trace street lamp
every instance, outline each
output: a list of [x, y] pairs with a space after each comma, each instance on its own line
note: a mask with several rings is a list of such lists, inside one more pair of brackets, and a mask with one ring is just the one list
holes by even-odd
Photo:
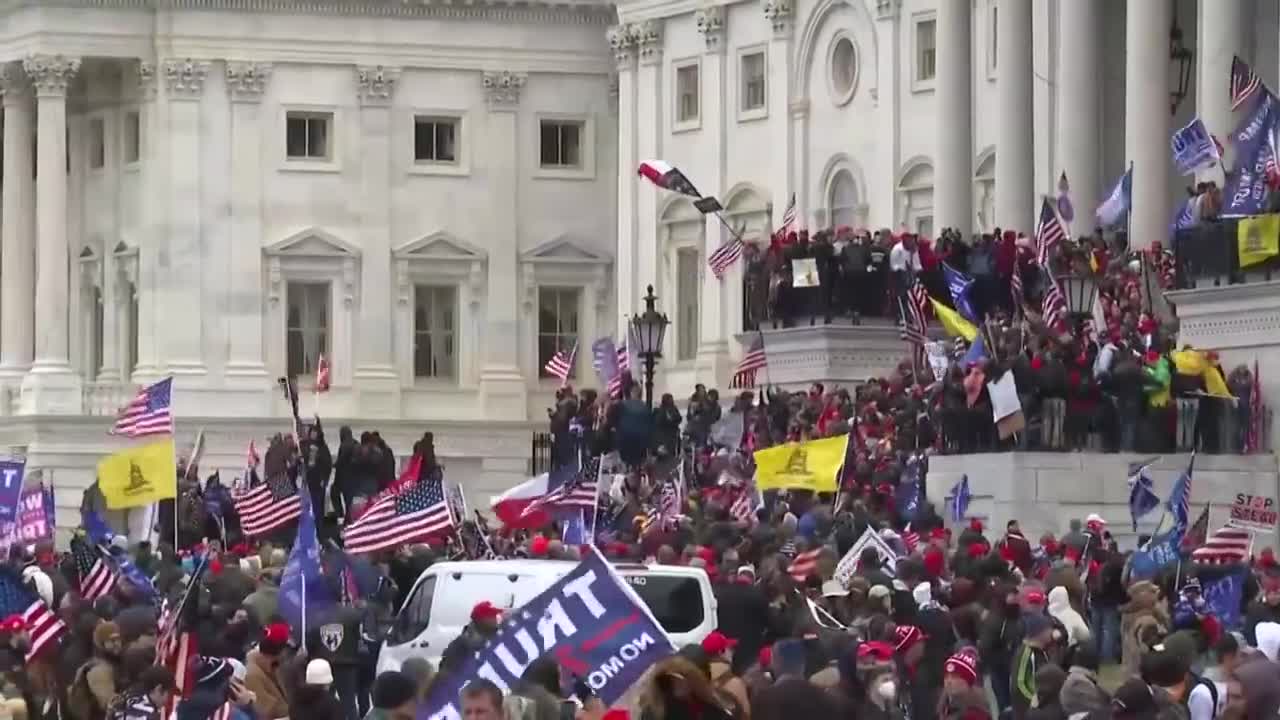
[[632, 318], [632, 335], [638, 347], [637, 356], [642, 359], [644, 367], [645, 398], [649, 409], [653, 408], [653, 380], [657, 361], [661, 356], [666, 329], [670, 322], [665, 314], [657, 311], [655, 307], [656, 297], [653, 292], [653, 286], [649, 285], [644, 299], [646, 307], [644, 312]]
[[1092, 275], [1088, 273], [1072, 273], [1059, 276], [1058, 280], [1059, 286], [1064, 293], [1068, 311], [1077, 327], [1085, 319], [1093, 315], [1093, 307], [1097, 293], [1097, 285]]

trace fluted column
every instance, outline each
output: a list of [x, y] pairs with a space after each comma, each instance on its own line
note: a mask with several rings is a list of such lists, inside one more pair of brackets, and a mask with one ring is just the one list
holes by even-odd
[[[1196, 53], [1198, 77], [1196, 87], [1197, 113], [1212, 134], [1222, 141], [1236, 129], [1230, 104], [1229, 79], [1233, 56], [1244, 54], [1242, 48], [1246, 34], [1246, 10], [1255, 6], [1243, 0], [1201, 0], [1198, 4], [1199, 44], [1200, 48]], [[1216, 166], [1200, 173], [1201, 180], [1213, 180], [1221, 186], [1224, 181], [1221, 166]]]
[[229, 383], [249, 387], [259, 386], [266, 375], [263, 348], [264, 307], [263, 302], [262, 262], [263, 232], [262, 201], [263, 156], [261, 139], [264, 133], [261, 111], [261, 101], [270, 81], [272, 66], [266, 63], [230, 61], [225, 66], [225, 82], [231, 105], [231, 239], [229, 273], [226, 279], [231, 327], [228, 337], [226, 373]]
[[[2, 69], [4, 118], [3, 141], [3, 181], [0, 196], [0, 214], [3, 224], [0, 230], [0, 348], [0, 383], [7, 387], [16, 387], [32, 364], [34, 346], [35, 240], [34, 231], [35, 189], [32, 175], [33, 95], [24, 71], [18, 63], [10, 63]], [[0, 411], [0, 415], [8, 414], [8, 407]]]
[[1169, 0], [1128, 0], [1127, 7], [1125, 61], [1125, 139], [1126, 155], [1133, 165], [1130, 250], [1146, 248], [1153, 241], [1167, 238], [1172, 208], [1170, 181], [1170, 98], [1169, 93], [1170, 67], [1167, 29], [1171, 26], [1173, 8]]
[[524, 419], [527, 415], [527, 383], [519, 365], [518, 341], [520, 331], [518, 322], [517, 265], [520, 244], [519, 209], [519, 180], [522, 176], [518, 138], [520, 130], [519, 115], [521, 95], [528, 77], [520, 72], [483, 72], [480, 79], [487, 100], [488, 112], [484, 122], [483, 165], [489, 173], [487, 183], [491, 208], [507, 208], [506, 212], [492, 214], [489, 219], [490, 236], [498, 240], [489, 256], [484, 351], [481, 376], [481, 388], [485, 416], [494, 419]]
[[[662, 113], [670, 113], [671, 105], [663, 99], [669, 93], [663, 86], [663, 26], [660, 20], [648, 20], [634, 25], [640, 66], [637, 75], [637, 150], [640, 160], [660, 158], [661, 140], [669, 123]], [[653, 284], [659, 295], [670, 294], [659, 283], [657, 248], [658, 232], [658, 203], [660, 194], [646, 189], [637, 195], [636, 205], [638, 225], [637, 236], [640, 240], [637, 261], [635, 293], [622, 301], [636, 312], [641, 305], [641, 297], [647, 285]], [[659, 302], [669, 303], [672, 298], [664, 297]]]
[[[698, 188], [705, 194], [716, 196], [723, 202], [731, 184], [727, 177], [727, 148], [725, 143], [727, 116], [735, 110], [726, 87], [725, 28], [726, 16], [724, 7], [706, 3], [695, 12], [695, 24], [703, 42], [701, 102], [700, 110], [704, 133], [703, 141], [699, 143], [705, 187]], [[699, 380], [714, 384], [728, 358], [728, 338], [724, 310], [729, 288], [740, 289], [741, 281], [735, 282], [732, 270], [722, 281], [706, 268], [705, 261], [729, 236], [716, 216], [703, 216], [703, 250], [700, 264], [699, 342], [697, 348], [696, 373]], [[667, 291], [669, 301], [675, 299], [676, 287]]]
[[168, 123], [166, 130], [169, 151], [166, 183], [169, 211], [166, 231], [168, 270], [163, 280], [165, 304], [161, 309], [162, 335], [167, 371], [176, 376], [180, 385], [185, 377], [198, 378], [207, 375], [203, 342], [203, 291], [206, 275], [202, 254], [202, 194], [200, 102], [210, 67], [207, 61], [188, 59], [168, 59], [162, 63], [163, 79], [166, 88]]
[[936, 165], [937, 173], [934, 185], [935, 228], [957, 227], [966, 238], [973, 228], [973, 182], [971, 62], [971, 2], [951, 2], [945, 0], [938, 5], [937, 24], [937, 60]]
[[[167, 267], [162, 268], [160, 262], [162, 255], [167, 257], [166, 203], [138, 201], [139, 227], [135, 280], [138, 305], [138, 359], [132, 374], [132, 382], [141, 386], [159, 380], [162, 372], [160, 338], [162, 331], [165, 283], [167, 283]], [[142, 60], [135, 68], [139, 106], [140, 156], [139, 178], [144, 198], [161, 197], [166, 190], [168, 146], [165, 140], [165, 127], [167, 87], [159, 81], [160, 71], [157, 63]]]
[[1058, 118], [1058, 156], [1069, 179], [1075, 208], [1071, 230], [1074, 238], [1093, 232], [1096, 221], [1094, 211], [1102, 198], [1099, 161], [1102, 144], [1100, 111], [1101, 89], [1099, 82], [1102, 55], [1099, 40], [1102, 30], [1099, 19], [1101, 0], [1072, 0], [1059, 3], [1061, 26], [1060, 39]]
[[792, 0], [764, 0], [763, 13], [771, 31], [767, 57], [766, 80], [766, 103], [769, 113], [768, 125], [770, 154], [772, 161], [772, 205], [775, 216], [771, 218], [773, 227], [779, 226], [788, 203], [799, 182], [794, 173], [794, 150], [792, 140], [792, 125], [788, 107], [790, 96], [790, 75], [794, 30], [794, 10]]
[[637, 155], [636, 55], [634, 39], [630, 25], [614, 26], [608, 30], [607, 38], [613, 51], [618, 77], [618, 147], [617, 254], [615, 264], [615, 281], [616, 331], [613, 336], [619, 337], [632, 310], [631, 301], [638, 295], [635, 278], [639, 239], [637, 235], [636, 200], [639, 187], [637, 169], [640, 159]]
[[1031, 232], [1033, 225], [1033, 209], [1037, 189], [1034, 184], [1033, 103], [1032, 0], [1001, 0], [998, 13], [997, 88], [996, 122], [997, 134], [995, 222], [1001, 228]]
[[69, 255], [67, 224], [66, 122], [66, 96], [68, 84], [80, 67], [80, 59], [46, 55], [26, 57], [23, 66], [35, 89], [37, 123], [36, 238], [35, 321], [40, 330], [36, 336], [34, 362], [22, 385], [23, 412], [42, 414], [79, 413], [82, 403], [80, 378], [72, 371], [69, 361], [68, 305], [69, 301]]

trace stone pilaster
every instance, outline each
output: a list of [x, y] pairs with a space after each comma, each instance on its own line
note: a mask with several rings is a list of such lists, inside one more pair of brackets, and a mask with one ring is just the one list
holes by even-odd
[[3, 181], [0, 185], [0, 216], [3, 224], [0, 230], [0, 339], [0, 382], [4, 389], [0, 393], [0, 415], [9, 415], [10, 407], [7, 403], [11, 393], [16, 393], [23, 376], [30, 368], [33, 360], [35, 316], [35, 187], [31, 173], [34, 132], [34, 100], [31, 86], [20, 63], [10, 63], [0, 67], [0, 82], [3, 88], [4, 125], [3, 148]]

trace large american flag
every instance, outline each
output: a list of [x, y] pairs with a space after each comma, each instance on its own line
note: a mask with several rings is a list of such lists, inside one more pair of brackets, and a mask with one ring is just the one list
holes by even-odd
[[576, 469], [571, 465], [553, 469], [549, 475], [548, 484], [556, 486], [550, 488], [547, 494], [533, 501], [524, 510], [521, 516], [526, 516], [538, 511], [576, 510], [581, 509], [592, 510], [596, 509], [599, 486], [600, 460], [597, 456], [587, 461]]
[[139, 437], [162, 434], [173, 434], [173, 425], [171, 411], [172, 387], [172, 377], [157, 382], [140, 390], [130, 403], [119, 410], [115, 424], [109, 433], [129, 437]]
[[72, 542], [71, 553], [78, 572], [80, 593], [86, 601], [92, 602], [111, 593], [117, 583], [117, 574], [114, 568], [106, 559], [100, 549], [93, 547], [82, 541], [78, 540]]
[[1037, 262], [1043, 267], [1048, 268], [1050, 256], [1053, 248], [1067, 238], [1067, 231], [1048, 197], [1043, 197], [1042, 202], [1042, 207], [1036, 230], [1037, 256]]
[[434, 473], [402, 488], [398, 493], [384, 498], [373, 505], [344, 531], [345, 548], [348, 553], [369, 553], [405, 545], [451, 529], [455, 526], [444, 491], [442, 474]]
[[558, 350], [555, 354], [544, 366], [544, 370], [548, 375], [560, 379], [562, 383], [566, 382], [572, 373], [577, 349], [576, 342], [571, 348]]
[[301, 502], [295, 481], [286, 474], [278, 476], [238, 494], [233, 494], [233, 502], [241, 523], [242, 530], [246, 536], [258, 536], [272, 531], [298, 519], [301, 514]]
[[8, 617], [15, 614], [22, 617], [30, 638], [30, 645], [25, 656], [28, 661], [35, 658], [43, 649], [56, 641], [67, 631], [67, 627], [36, 593], [26, 586], [17, 573], [7, 567], [0, 570], [0, 617]]
[[1249, 530], [1230, 527], [1223, 527], [1214, 532], [1206, 541], [1204, 545], [1192, 551], [1191, 557], [1194, 562], [1209, 564], [1224, 564], [1244, 562], [1248, 558], [1251, 542], [1251, 534]]
[[1230, 89], [1231, 109], [1236, 111], [1261, 85], [1261, 80], [1252, 70], [1250, 66], [1238, 56], [1234, 56], [1232, 63], [1230, 75]]
[[1065, 299], [1055, 278], [1049, 277], [1049, 283], [1042, 300], [1042, 314], [1045, 325], [1051, 329], [1056, 329], [1060, 323], [1064, 321], [1067, 311]]
[[731, 377], [730, 388], [750, 388], [756, 386], [756, 375], [759, 370], [767, 368], [767, 355], [762, 332], [757, 332], [746, 349], [742, 357], [735, 368]]
[[721, 245], [708, 256], [708, 266], [717, 279], [722, 279], [725, 273], [741, 256], [743, 252], [743, 241], [735, 236], [728, 242]]

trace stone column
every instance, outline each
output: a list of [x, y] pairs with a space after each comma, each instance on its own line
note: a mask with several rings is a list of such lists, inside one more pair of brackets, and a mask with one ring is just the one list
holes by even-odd
[[522, 175], [519, 151], [519, 102], [527, 78], [524, 74], [507, 71], [486, 72], [480, 78], [487, 100], [488, 113], [485, 117], [482, 166], [490, 170], [487, 180], [491, 207], [506, 209], [490, 216], [490, 233], [493, 243], [488, 262], [488, 271], [484, 355], [481, 376], [481, 391], [485, 418], [511, 420], [527, 418], [527, 384], [519, 363], [520, 326], [518, 320], [517, 266], [520, 244], [519, 186]]
[[[5, 398], [8, 391], [16, 391], [33, 360], [34, 339], [35, 247], [34, 227], [35, 189], [32, 175], [33, 99], [26, 75], [18, 63], [4, 65], [2, 72], [4, 120], [3, 151], [3, 182], [0, 191], [0, 216], [2, 220], [0, 256], [0, 354], [0, 399]], [[10, 408], [0, 408], [0, 415], [8, 415]]]
[[792, 135], [795, 185], [794, 190], [796, 198], [796, 224], [794, 230], [812, 227], [812, 220], [809, 193], [810, 184], [808, 147], [809, 143], [809, 118], [810, 100], [800, 99], [788, 104], [789, 123], [792, 127]]
[[228, 313], [230, 323], [226, 377], [228, 385], [252, 390], [261, 388], [267, 375], [263, 351], [263, 333], [264, 315], [262, 262], [263, 232], [262, 199], [263, 164], [262, 138], [264, 133], [261, 102], [271, 77], [272, 67], [268, 63], [228, 61], [225, 68], [225, 82], [231, 105], [231, 208], [230, 260], [227, 281]]
[[[935, 231], [940, 232], [942, 228], [957, 227], [965, 238], [972, 232], [974, 216], [973, 207], [974, 190], [972, 137], [971, 2], [944, 2], [938, 4], [937, 25], [937, 111], [935, 115], [937, 126], [937, 172], [934, 186]], [[1030, 115], [1019, 118], [1024, 124], [1030, 125]], [[1000, 78], [1002, 91], [1005, 77], [1003, 73]], [[1005, 12], [1001, 5], [1001, 20]], [[1000, 48], [1005, 42], [1002, 34]], [[1000, 135], [1002, 149], [1004, 136]]]
[[[1172, 4], [1167, 0], [1128, 0], [1126, 27], [1125, 140], [1126, 156], [1133, 164], [1130, 250], [1147, 248], [1153, 240], [1163, 240], [1167, 237], [1172, 211], [1169, 138], [1171, 130], [1169, 85], [1170, 71], [1168, 32], [1172, 19]], [[1225, 75], [1219, 82], [1228, 83]]]
[[353, 384], [361, 414], [373, 417], [397, 417], [400, 413], [400, 380], [394, 366], [391, 250], [393, 244], [390, 188], [392, 184], [392, 129], [391, 116], [395, 89], [400, 75], [400, 68], [378, 66], [355, 67], [360, 123], [360, 149], [359, 162], [361, 182], [360, 242], [362, 253], [360, 264], [361, 285]]
[[1070, 228], [1073, 238], [1093, 233], [1096, 223], [1094, 212], [1102, 199], [1101, 180], [1099, 166], [1102, 141], [1100, 128], [1101, 76], [1101, 55], [1099, 37], [1102, 31], [1100, 20], [1101, 0], [1072, 0], [1059, 4], [1060, 18], [1060, 38], [1058, 119], [1058, 156], [1069, 179], [1075, 212]]
[[[647, 20], [634, 26], [639, 58], [637, 102], [637, 155], [642, 160], [660, 158], [661, 140], [670, 124], [665, 112], [669, 114], [670, 105], [665, 102], [663, 75], [665, 68], [662, 62], [663, 48], [662, 23], [658, 20]], [[658, 294], [669, 294], [659, 281], [657, 249], [659, 235], [657, 223], [661, 192], [645, 187], [637, 195], [636, 208], [639, 249], [632, 297], [622, 297], [619, 303], [637, 313], [643, 309], [642, 297], [647, 286], [653, 284]], [[663, 297], [658, 303], [669, 308], [670, 299]]]
[[[998, 16], [997, 95], [996, 118], [997, 134], [995, 224], [1003, 229], [1013, 229], [1031, 234], [1034, 227], [1034, 210], [1037, 191], [1034, 181], [1033, 108], [1032, 0], [1001, 0]], [[1160, 33], [1167, 43], [1166, 33]]]
[[636, 218], [636, 198], [640, 189], [637, 169], [641, 159], [637, 155], [636, 52], [632, 28], [626, 24], [608, 29], [607, 38], [613, 52], [618, 75], [618, 125], [617, 254], [615, 262], [616, 280], [615, 290], [616, 324], [612, 334], [620, 338], [627, 318], [632, 311], [631, 300], [637, 296], [635, 278], [639, 242]]
[[[1247, 33], [1246, 10], [1254, 5], [1243, 0], [1200, 0], [1198, 4], [1199, 46], [1196, 52], [1197, 64], [1196, 98], [1198, 116], [1202, 118], [1209, 132], [1224, 142], [1236, 128], [1230, 104], [1229, 77], [1234, 55], [1246, 55], [1242, 50]], [[1221, 166], [1216, 166], [1199, 174], [1201, 180], [1216, 182], [1221, 187], [1224, 182]], [[1193, 44], [1189, 38], [1183, 41], [1188, 45]]]
[[[167, 96], [168, 125], [166, 129], [169, 151], [166, 183], [169, 212], [166, 236], [167, 272], [160, 284], [168, 289], [161, 295], [166, 301], [160, 313], [167, 371], [182, 385], [185, 378], [198, 379], [207, 375], [203, 342], [203, 291], [206, 267], [202, 261], [203, 251], [202, 235], [201, 100], [210, 64], [204, 61], [188, 59], [168, 59], [162, 63]], [[164, 269], [166, 257], [162, 253], [160, 266]]]
[[794, 26], [794, 12], [792, 0], [764, 0], [763, 13], [772, 32], [767, 51], [766, 102], [769, 112], [768, 130], [770, 141], [770, 155], [773, 161], [771, 175], [776, 189], [771, 199], [773, 210], [772, 227], [779, 227], [792, 194], [800, 183], [794, 173], [794, 149], [792, 143], [792, 126], [788, 106], [791, 91], [790, 83]]
[[[701, 78], [701, 118], [704, 136], [700, 146], [706, 186], [698, 188], [705, 194], [717, 196], [723, 204], [727, 199], [724, 195], [732, 183], [727, 179], [726, 125], [737, 108], [731, 105], [738, 94], [726, 91], [725, 46], [725, 11], [720, 5], [707, 4], [695, 11], [695, 25], [703, 41], [704, 49]], [[729, 329], [726, 323], [725, 305], [736, 297], [740, 303], [740, 261], [721, 280], [706, 265], [706, 260], [721, 244], [730, 240], [730, 235], [713, 214], [704, 218], [703, 247], [700, 265], [699, 341], [695, 365], [697, 378], [708, 383], [717, 383], [717, 378], [727, 374]], [[673, 287], [668, 293], [668, 308], [675, 295]]]
[[[167, 215], [165, 203], [139, 202], [140, 230], [138, 241], [135, 276], [138, 301], [138, 361], [132, 375], [132, 383], [139, 385], [149, 384], [161, 378], [161, 367], [159, 338], [162, 332], [163, 285], [168, 269], [160, 266], [161, 256], [168, 257], [166, 229]], [[140, 186], [144, 197], [162, 197], [166, 189], [168, 147], [165, 141], [165, 125], [167, 88], [159, 81], [157, 64], [149, 61], [140, 61], [135, 69], [139, 104], [140, 164]]]
[[36, 337], [34, 363], [22, 382], [22, 406], [25, 414], [78, 414], [82, 405], [82, 379], [72, 371], [69, 361], [68, 305], [69, 301], [69, 253], [67, 232], [66, 97], [68, 84], [80, 67], [80, 59], [60, 56], [28, 56], [22, 64], [35, 89], [37, 122], [36, 235], [38, 239], [36, 252], [35, 305], [36, 325], [40, 330]]

